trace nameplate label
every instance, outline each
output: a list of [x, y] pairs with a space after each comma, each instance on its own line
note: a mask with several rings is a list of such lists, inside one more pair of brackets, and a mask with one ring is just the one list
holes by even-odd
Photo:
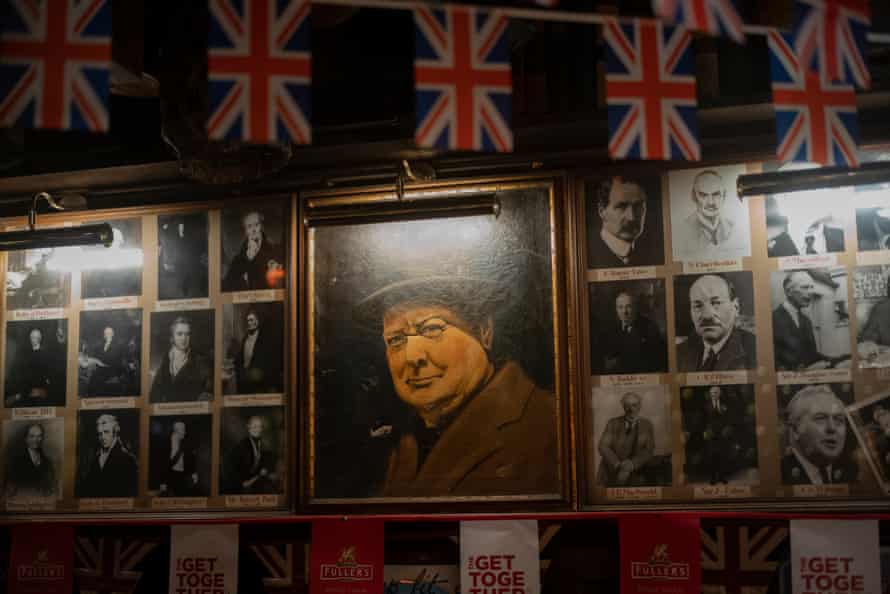
[[830, 485], [794, 485], [792, 491], [794, 497], [844, 497], [849, 496], [849, 485], [845, 484], [834, 484]]
[[873, 251], [859, 252], [856, 254], [857, 265], [861, 266], [876, 265], [890, 264], [890, 250], [877, 250]]
[[60, 319], [65, 317], [65, 308], [46, 308], [43, 309], [13, 310], [7, 313], [10, 321], [33, 321], [55, 319]]
[[50, 419], [56, 417], [56, 407], [29, 407], [27, 408], [14, 408], [12, 414], [12, 420], [31, 420]]
[[83, 300], [83, 310], [102, 310], [131, 309], [140, 308], [140, 298], [136, 296], [124, 296], [126, 297], [104, 298], [93, 298]]
[[6, 502], [6, 510], [10, 512], [47, 511], [51, 511], [56, 509], [57, 502], [54, 497], [11, 497]]
[[750, 485], [711, 485], [707, 486], [696, 486], [694, 489], [694, 499], [722, 499], [745, 498], [751, 497], [752, 489]]
[[245, 395], [225, 396], [222, 404], [226, 407], [264, 406], [277, 406], [283, 404], [283, 394], [259, 394], [255, 395]]
[[227, 495], [225, 498], [225, 507], [277, 507], [279, 504], [280, 495]]
[[156, 301], [154, 311], [176, 311], [195, 310], [208, 309], [212, 306], [209, 298], [197, 298], [195, 299], [169, 300]]
[[781, 371], [777, 373], [777, 381], [778, 385], [797, 384], [841, 383], [851, 382], [851, 369], [827, 369], [825, 370], [791, 372], [787, 371]]
[[734, 384], [745, 384], [749, 382], [749, 376], [747, 371], [742, 370], [738, 371], [711, 372], [691, 373], [686, 374], [685, 385], [694, 386], [727, 385]]
[[177, 403], [159, 403], [153, 405], [153, 413], [156, 415], [179, 415], [206, 414], [210, 412], [210, 403], [206, 401], [199, 402]]
[[837, 265], [837, 254], [818, 254], [816, 255], [803, 255], [782, 257], [778, 258], [778, 265], [779, 269], [783, 270], [805, 268], [816, 268], [833, 266]]
[[609, 375], [599, 376], [600, 386], [605, 387], [631, 387], [651, 385], [657, 385], [661, 384], [661, 376], [657, 374], [629, 374], [627, 375]]
[[134, 508], [134, 498], [85, 498], [78, 500], [78, 507], [80, 511], [119, 511], [130, 510]]
[[262, 290], [260, 291], [253, 291], [237, 292], [232, 295], [232, 301], [237, 304], [246, 303], [283, 301], [285, 298], [285, 290]]
[[81, 409], [87, 410], [106, 409], [115, 409], [136, 408], [136, 397], [124, 397], [122, 398], [85, 398], [80, 400], [81, 405]]
[[206, 509], [208, 505], [208, 498], [204, 497], [152, 497], [151, 504], [152, 509]]
[[701, 274], [739, 271], [743, 269], [743, 263], [741, 258], [725, 259], [709, 261], [683, 261], [683, 274]]
[[588, 281], [619, 281], [645, 279], [651, 279], [656, 277], [656, 266], [642, 267], [618, 268], [588, 271]]
[[663, 487], [621, 487], [617, 488], [606, 488], [606, 497], [611, 500], [620, 501], [662, 500], [663, 491]]

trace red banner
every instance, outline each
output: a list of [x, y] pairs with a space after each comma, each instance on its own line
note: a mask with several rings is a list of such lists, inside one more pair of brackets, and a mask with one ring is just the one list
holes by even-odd
[[621, 594], [681, 594], [701, 591], [701, 543], [699, 519], [690, 517], [651, 516], [643, 518], [637, 517], [620, 518], [619, 522], [620, 536]]
[[74, 528], [70, 527], [19, 525], [11, 528], [11, 549], [8, 582], [10, 594], [70, 594], [73, 587], [73, 568]]
[[383, 520], [316, 520], [312, 525], [310, 572], [310, 594], [379, 594], [383, 589], [384, 545]]

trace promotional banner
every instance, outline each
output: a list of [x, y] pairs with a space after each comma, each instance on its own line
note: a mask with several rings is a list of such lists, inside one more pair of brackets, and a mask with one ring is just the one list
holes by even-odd
[[462, 594], [538, 594], [540, 590], [540, 564], [538, 538], [538, 525], [536, 520], [507, 520], [501, 521], [480, 521], [462, 522], [460, 527], [461, 589]]
[[701, 541], [699, 519], [690, 517], [652, 516], [621, 518], [619, 522], [621, 594], [682, 594], [701, 591]]
[[20, 525], [11, 527], [11, 548], [8, 581], [10, 594], [70, 594], [73, 586], [73, 570], [74, 528], [70, 526], [44, 526]]
[[792, 520], [790, 524], [791, 538], [791, 555], [792, 587], [794, 594], [865, 594], [881, 591], [880, 555], [879, 550], [879, 529], [877, 520]]
[[172, 525], [171, 530], [171, 552], [169, 590], [169, 594], [237, 594], [238, 578], [238, 525]]
[[383, 520], [341, 520], [314, 520], [312, 527], [310, 563], [310, 594], [379, 594], [383, 588], [384, 546]]

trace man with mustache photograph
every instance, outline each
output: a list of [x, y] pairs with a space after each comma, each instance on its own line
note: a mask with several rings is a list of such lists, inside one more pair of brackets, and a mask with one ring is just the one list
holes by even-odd
[[[664, 263], [659, 184], [657, 180], [630, 180], [619, 177], [614, 177], [594, 185], [592, 191], [588, 190], [588, 222], [587, 226], [588, 244], [588, 268], [609, 268], [658, 265]], [[652, 209], [647, 203], [653, 200]]]

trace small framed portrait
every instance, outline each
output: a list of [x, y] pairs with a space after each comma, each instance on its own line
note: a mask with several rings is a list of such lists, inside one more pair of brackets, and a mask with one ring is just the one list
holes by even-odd
[[589, 297], [591, 356], [591, 370], [594, 375], [651, 373], [663, 373], [668, 371], [667, 358], [665, 288], [665, 279], [646, 279], [631, 281], [592, 283], [588, 285]]
[[64, 419], [60, 418], [35, 420], [4, 420], [3, 426], [4, 494], [8, 502], [37, 499], [42, 500], [57, 500], [62, 498], [62, 480], [64, 472]]
[[847, 407], [848, 419], [858, 442], [876, 479], [884, 494], [890, 494], [890, 393], [883, 392], [865, 401], [856, 403]]
[[678, 370], [682, 372], [703, 372], [757, 369], [753, 277], [750, 270], [696, 275], [679, 275], [674, 277], [675, 295], [676, 350]]
[[772, 328], [776, 371], [808, 371], [832, 368], [847, 368], [851, 365], [850, 316], [848, 307], [847, 270], [843, 267], [775, 271], [771, 275]]
[[245, 304], [225, 304], [222, 309], [223, 319], [223, 340], [225, 355], [222, 364], [222, 394], [251, 394], [284, 393], [284, 338], [285, 326], [283, 302], [258, 302]]
[[751, 256], [748, 203], [736, 194], [736, 179], [747, 171], [744, 165], [670, 171], [669, 176], [670, 202], [673, 260], [678, 261], [710, 261], [723, 259]]
[[77, 445], [77, 471], [75, 493], [77, 498], [127, 498], [136, 497], [138, 488], [139, 432], [139, 409], [123, 409], [78, 410]]
[[[857, 231], [858, 251], [863, 252], [890, 250], [890, 183], [884, 183], [854, 187], [856, 227]], [[879, 160], [886, 160], [887, 155], [882, 155], [886, 158]]]
[[154, 403], [200, 401], [213, 399], [214, 339], [214, 310], [189, 310], [185, 311], [151, 312], [150, 383], [149, 401]]
[[168, 300], [206, 298], [209, 294], [208, 271], [208, 216], [206, 212], [162, 215], [157, 216], [158, 250], [158, 300]]
[[188, 415], [174, 415], [152, 416], [149, 421], [149, 478], [148, 487], [150, 492], [160, 497], [208, 497], [211, 491], [212, 438], [212, 414], [190, 414]]
[[82, 398], [96, 397], [137, 396], [141, 394], [142, 309], [122, 309], [118, 310], [93, 310], [80, 312], [80, 336], [78, 344], [78, 396]]
[[219, 492], [226, 495], [249, 494], [282, 494], [286, 477], [286, 459], [284, 455], [286, 442], [284, 407], [229, 407], [222, 409], [221, 419], [220, 444], [221, 459]]
[[686, 386], [681, 388], [681, 409], [684, 438], [685, 461], [683, 474], [687, 485], [754, 485], [759, 483], [757, 432], [754, 385], [749, 384], [732, 385]]
[[142, 220], [138, 218], [107, 221], [112, 226], [113, 238], [111, 246], [83, 247], [83, 258], [81, 266], [81, 294], [83, 299], [120, 297], [125, 296], [138, 296], [142, 294], [143, 248], [142, 250]]
[[9, 252], [7, 255], [6, 300], [8, 310], [28, 309], [61, 308], [67, 307], [70, 303], [71, 279], [68, 263], [72, 251], [80, 251], [76, 248], [47, 248], [41, 249]]
[[670, 486], [672, 481], [672, 447], [670, 415], [670, 398], [665, 385], [652, 386], [594, 388], [591, 402], [593, 423], [593, 433], [589, 436], [588, 455], [592, 463], [593, 476], [588, 477], [588, 493], [592, 500], [592, 486], [605, 488], [657, 486]]
[[777, 388], [780, 437], [780, 467], [782, 483], [786, 485], [822, 485], [855, 483], [859, 478], [861, 470], [856, 456], [857, 444], [844, 409], [854, 402], [852, 383], [834, 383], [827, 384], [782, 385]]
[[285, 250], [286, 234], [286, 210], [283, 203], [271, 203], [236, 209], [222, 210], [221, 288], [223, 292], [281, 289], [285, 287], [286, 277], [286, 254]]
[[664, 225], [662, 213], [662, 192], [660, 176], [627, 178], [618, 176], [585, 182], [586, 204], [587, 254], [587, 267], [591, 269], [662, 265], [664, 261]]
[[890, 265], [858, 267], [854, 272], [853, 289], [858, 332], [857, 341], [858, 362], [860, 368], [890, 367], [890, 296], [888, 280], [890, 276]]
[[27, 407], [64, 406], [66, 399], [66, 369], [68, 333], [67, 319], [6, 322], [5, 376], [5, 407]]

